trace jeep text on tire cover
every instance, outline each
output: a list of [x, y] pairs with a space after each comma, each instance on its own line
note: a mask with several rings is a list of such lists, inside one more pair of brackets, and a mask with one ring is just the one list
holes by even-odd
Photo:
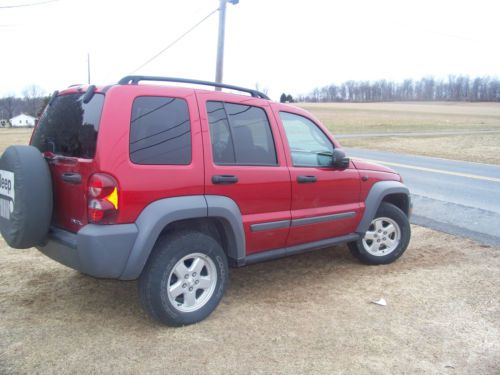
[[[156, 321], [175, 326], [195, 323], [210, 315], [222, 298], [227, 284], [228, 266], [237, 267], [343, 243], [347, 243], [354, 256], [367, 264], [387, 264], [399, 258], [407, 248], [411, 236], [408, 218], [411, 210], [409, 191], [398, 174], [386, 167], [346, 157], [340, 145], [315, 117], [298, 107], [273, 102], [265, 95], [255, 90], [210, 82], [161, 77], [129, 76], [110, 86], [75, 86], [54, 94], [34, 131], [30, 146], [10, 146], [0, 158], [0, 232], [12, 248], [35, 247], [54, 260], [94, 277], [128, 280], [138, 279], [140, 301], [145, 309]], [[178, 82], [229, 89], [242, 94], [174, 86]], [[7, 201], [15, 203], [7, 216]], [[150, 84], [154, 82], [170, 82], [170, 86]]]
[[13, 172], [0, 170], [0, 195], [2, 195], [11, 199], [14, 200], [15, 196], [14, 195], [14, 176]]

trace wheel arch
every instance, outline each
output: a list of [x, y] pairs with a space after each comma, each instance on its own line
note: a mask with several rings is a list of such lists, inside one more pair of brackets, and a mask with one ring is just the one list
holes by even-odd
[[393, 204], [399, 208], [409, 217], [410, 212], [411, 202], [408, 188], [400, 182], [394, 181], [381, 181], [374, 184], [370, 190], [365, 201], [365, 212], [355, 232], [363, 235], [368, 229], [371, 222], [375, 217], [376, 213], [382, 202], [387, 202]]
[[403, 211], [408, 218], [410, 215], [410, 199], [408, 194], [402, 193], [393, 193], [386, 195], [382, 200], [382, 202], [386, 202], [392, 204], [397, 207], [402, 211]]
[[236, 203], [227, 197], [198, 195], [194, 196], [178, 197], [161, 199], [150, 204], [142, 211], [135, 223], [138, 229], [138, 235], [131, 251], [125, 267], [119, 279], [128, 280], [136, 279], [141, 273], [159, 237], [177, 229], [194, 228], [202, 232], [207, 233], [219, 240], [231, 262], [238, 263], [238, 259], [245, 258], [245, 240], [242, 222], [241, 214]]
[[229, 221], [223, 217], [212, 217], [208, 216], [204, 217], [192, 218], [170, 222], [160, 233], [157, 240], [162, 236], [167, 236], [171, 233], [188, 229], [197, 231], [206, 234], [210, 236], [220, 243], [230, 261], [238, 259], [238, 251], [237, 240], [233, 229]]

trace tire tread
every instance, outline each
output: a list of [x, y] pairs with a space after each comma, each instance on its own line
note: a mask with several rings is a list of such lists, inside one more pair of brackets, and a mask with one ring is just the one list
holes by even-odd
[[396, 250], [385, 256], [378, 257], [370, 254], [363, 249], [362, 238], [356, 241], [348, 243], [348, 246], [352, 255], [365, 264], [372, 265], [388, 264], [397, 260], [407, 249], [411, 235], [411, 229], [408, 218], [401, 209], [390, 203], [386, 202], [382, 202], [375, 216], [375, 218], [383, 216], [389, 217], [396, 221], [399, 224], [401, 232], [401, 241]]
[[[138, 284], [139, 300], [145, 311], [154, 319], [169, 326], [180, 326], [195, 323], [203, 319], [213, 311], [220, 301], [227, 283], [227, 259], [219, 243], [207, 234], [188, 229], [177, 232], [171, 232], [159, 238], [139, 278]], [[197, 311], [186, 313], [175, 311], [162, 291], [162, 286], [170, 272], [169, 265], [186, 255], [193, 252], [204, 252], [199, 249], [191, 249], [203, 243], [203, 247], [213, 256], [221, 258], [219, 263], [217, 259], [212, 259], [216, 265], [218, 276], [217, 285], [211, 300]]]

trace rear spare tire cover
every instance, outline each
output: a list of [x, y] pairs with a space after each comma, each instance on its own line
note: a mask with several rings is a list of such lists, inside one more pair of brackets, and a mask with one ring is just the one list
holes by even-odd
[[9, 146], [0, 158], [0, 233], [9, 245], [14, 248], [25, 249], [40, 244], [45, 238], [48, 232], [51, 220], [53, 207], [52, 182], [48, 165], [44, 158], [37, 148], [30, 146]]

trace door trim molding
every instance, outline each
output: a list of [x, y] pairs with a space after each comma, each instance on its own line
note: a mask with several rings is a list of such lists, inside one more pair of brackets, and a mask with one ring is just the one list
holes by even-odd
[[305, 225], [320, 223], [324, 222], [341, 220], [354, 217], [357, 215], [353, 210], [348, 212], [321, 216], [310, 217], [298, 219], [291, 220], [291, 227], [295, 227]]
[[291, 227], [295, 227], [332, 221], [342, 220], [354, 217], [356, 216], [356, 212], [352, 211], [336, 214], [317, 216], [297, 219], [289, 220], [285, 220], [275, 221], [253, 224], [250, 225], [251, 232], [256, 232], [268, 230], [279, 229]]
[[287, 228], [290, 227], [290, 220], [284, 220], [280, 221], [267, 222], [255, 224], [250, 225], [250, 228], [252, 232], [256, 232], [268, 230]]

